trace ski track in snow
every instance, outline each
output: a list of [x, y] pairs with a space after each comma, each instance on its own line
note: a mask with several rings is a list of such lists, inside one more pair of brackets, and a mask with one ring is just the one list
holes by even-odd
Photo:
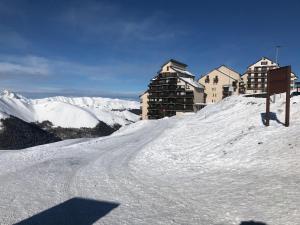
[[[291, 127], [287, 128], [271, 120], [271, 127], [266, 128], [261, 124], [259, 112], [264, 112], [264, 100], [238, 97], [228, 99], [217, 105], [208, 107], [195, 115], [151, 121], [141, 121], [119, 130], [111, 136], [94, 139], [79, 139], [60, 142], [18, 151], [0, 151], [0, 225], [13, 224], [75, 197], [79, 197], [103, 201], [117, 202], [121, 205], [99, 220], [95, 224], [125, 224], [129, 225], [148, 224], [162, 224], [239, 225], [241, 221], [257, 220], [272, 225], [300, 225], [300, 162], [299, 145], [300, 109], [293, 107]], [[278, 118], [282, 121], [282, 114], [278, 113]], [[279, 101], [276, 106], [283, 107]], [[300, 104], [300, 97], [295, 101]], [[241, 114], [241, 108], [246, 111]], [[272, 136], [273, 142], [268, 141]]]

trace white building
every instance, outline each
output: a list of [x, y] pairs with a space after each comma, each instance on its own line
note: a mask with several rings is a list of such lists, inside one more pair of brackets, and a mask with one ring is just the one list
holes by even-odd
[[[272, 69], [279, 68], [279, 65], [271, 60], [263, 56], [260, 60], [253, 64], [249, 66], [247, 70], [242, 77], [242, 79], [246, 85], [246, 94], [258, 94], [265, 93], [267, 90], [267, 74], [268, 70]], [[295, 81], [297, 79], [296, 75], [293, 73], [291, 73], [291, 87], [293, 90]]]

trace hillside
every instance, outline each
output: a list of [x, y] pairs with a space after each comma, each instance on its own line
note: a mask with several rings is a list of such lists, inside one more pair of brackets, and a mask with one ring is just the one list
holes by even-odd
[[[250, 220], [259, 221], [269, 225], [293, 225], [300, 224], [300, 191], [299, 187], [300, 179], [300, 132], [300, 96], [291, 98], [291, 126], [287, 128], [282, 125], [284, 114], [284, 98], [277, 98], [276, 104], [271, 104], [273, 119], [268, 128], [263, 125], [263, 114], [265, 110], [265, 100], [239, 96], [228, 98], [217, 104], [209, 106], [197, 113], [180, 117], [167, 118], [155, 121], [141, 121], [122, 128], [110, 136], [89, 140], [71, 140], [32, 148], [15, 152], [10, 151], [0, 152], [0, 203], [2, 207], [0, 211], [1, 224], [11, 224], [15, 223], [26, 224], [37, 221], [41, 224], [51, 224], [47, 218], [54, 217], [58, 224], [68, 224], [61, 221], [71, 219], [79, 213], [89, 213], [91, 209], [85, 207], [69, 208], [68, 202], [75, 198], [96, 200], [99, 204], [105, 201], [108, 208], [109, 204], [113, 204], [106, 216], [92, 216], [96, 224], [186, 224], [217, 225], [238, 225]], [[57, 207], [66, 212], [62, 218], [56, 212]], [[88, 219], [84, 222], [77, 224], [87, 224]]]

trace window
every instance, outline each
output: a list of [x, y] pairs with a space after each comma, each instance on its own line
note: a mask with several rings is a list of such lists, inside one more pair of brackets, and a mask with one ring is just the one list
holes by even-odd
[[218, 82], [218, 76], [216, 75], [213, 81], [214, 84], [217, 84]]
[[167, 71], [169, 71], [169, 66], [167, 66]]
[[269, 63], [267, 61], [263, 61], [262, 63], [261, 61], [261, 65], [267, 65]]
[[209, 83], [210, 81], [210, 80], [208, 75], [205, 79], [205, 83]]

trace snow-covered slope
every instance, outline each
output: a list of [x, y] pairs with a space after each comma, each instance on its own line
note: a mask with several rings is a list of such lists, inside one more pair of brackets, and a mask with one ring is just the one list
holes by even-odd
[[139, 109], [139, 103], [134, 101], [128, 101], [116, 99], [85, 97], [80, 98], [62, 97], [55, 97], [35, 100], [27, 99], [22, 96], [5, 90], [0, 96], [0, 115], [13, 115], [27, 122], [43, 121], [48, 120], [53, 123], [54, 126], [77, 128], [86, 127], [93, 128], [101, 121], [111, 126], [115, 124], [124, 125], [132, 122], [136, 122], [140, 117], [128, 111], [128, 109]]
[[300, 225], [300, 162], [300, 96], [291, 99], [291, 127], [284, 127], [281, 123], [284, 117], [284, 98], [278, 99], [271, 107], [273, 118], [269, 127], [263, 126], [262, 115], [265, 111], [265, 100], [239, 96], [225, 99], [221, 102], [207, 107], [196, 114], [153, 121], [141, 121], [122, 128], [110, 136], [91, 140], [71, 140], [14, 152], [8, 151], [0, 153], [0, 224], [12, 224], [22, 221], [33, 222], [40, 218], [40, 224], [48, 224], [43, 215], [57, 216], [52, 207], [58, 205], [67, 212], [64, 216], [65, 221], [78, 213], [84, 214], [88, 212], [85, 206], [70, 210], [64, 202], [75, 197], [100, 201], [115, 202], [120, 205], [103, 218], [97, 217], [94, 224], [128, 224], [132, 225], [163, 224], [238, 225], [243, 221], [261, 221], [269, 225]]
[[[164, 170], [180, 170], [182, 166], [186, 167], [186, 165], [193, 167], [200, 164], [205, 165], [211, 169], [219, 169], [225, 166], [232, 168], [261, 166], [271, 169], [269, 162], [270, 158], [272, 163], [276, 161], [276, 166], [282, 163], [291, 168], [291, 164], [287, 163], [285, 157], [288, 152], [289, 160], [295, 160], [290, 156], [289, 148], [295, 148], [293, 144], [298, 138], [300, 142], [300, 96], [291, 98], [291, 126], [287, 128], [283, 124], [285, 121], [285, 96], [283, 93], [280, 99], [277, 95], [276, 102], [271, 104], [271, 116], [270, 127], [265, 127], [263, 123], [266, 108], [265, 103], [266, 100], [262, 98], [248, 98], [240, 96], [235, 96], [225, 99], [218, 104], [208, 106], [194, 115], [186, 116], [181, 119], [177, 119], [171, 130], [166, 130], [164, 135], [157, 139], [146, 147], [139, 155], [139, 162], [152, 168], [156, 168], [158, 173], [161, 172], [160, 167], [156, 167], [156, 165], [164, 164]], [[278, 148], [278, 146], [286, 146], [283, 148]]]

